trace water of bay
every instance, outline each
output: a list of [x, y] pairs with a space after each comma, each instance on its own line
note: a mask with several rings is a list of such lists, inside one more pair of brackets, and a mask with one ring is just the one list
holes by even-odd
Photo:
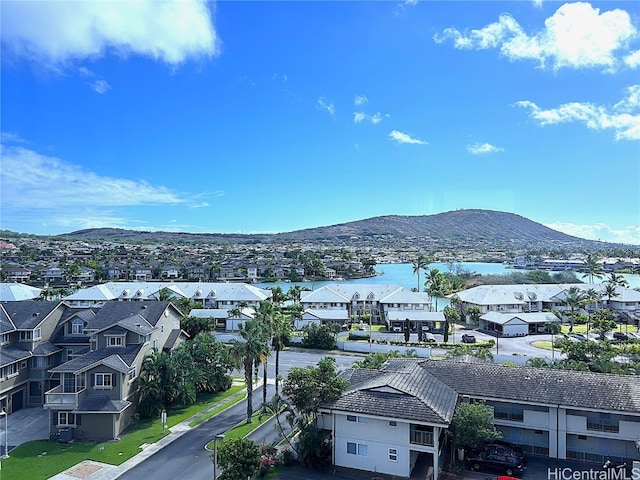
[[[413, 265], [409, 263], [401, 263], [397, 264], [382, 264], [375, 266], [378, 276], [343, 281], [293, 282], [276, 282], [255, 284], [259, 287], [264, 288], [279, 286], [286, 292], [292, 285], [297, 285], [314, 290], [326, 285], [338, 283], [369, 284], [386, 284], [402, 286], [409, 289], [418, 287], [418, 277], [413, 272]], [[524, 270], [511, 268], [505, 264], [497, 263], [471, 262], [463, 262], [459, 263], [433, 263], [428, 266], [432, 268], [436, 268], [441, 272], [465, 270], [483, 275], [496, 275], [514, 272], [525, 272]], [[631, 288], [640, 288], [640, 274], [624, 274]], [[420, 282], [420, 290], [424, 290], [425, 272], [421, 269]], [[598, 283], [606, 280], [606, 276], [600, 279], [595, 278], [593, 282]], [[576, 274], [577, 278], [584, 281], [581, 274]]]

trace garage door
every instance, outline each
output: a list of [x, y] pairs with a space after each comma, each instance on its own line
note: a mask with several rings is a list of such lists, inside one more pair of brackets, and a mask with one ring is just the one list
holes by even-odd
[[11, 408], [12, 413], [14, 413], [22, 408], [23, 408], [24, 404], [24, 390], [20, 390], [19, 392], [13, 394], [12, 397], [12, 410]]

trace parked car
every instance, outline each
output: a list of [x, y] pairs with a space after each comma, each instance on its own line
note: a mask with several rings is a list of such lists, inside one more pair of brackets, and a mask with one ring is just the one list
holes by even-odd
[[465, 343], [476, 343], [476, 338], [474, 335], [470, 334], [463, 334], [462, 337], [462, 342]]
[[523, 451], [519, 446], [515, 445], [503, 440], [497, 439], [484, 444], [482, 448], [486, 451], [491, 451], [498, 454], [508, 454], [516, 456], [519, 460], [522, 465], [526, 465], [526, 460], [524, 456]]
[[622, 341], [626, 341], [630, 339], [630, 337], [626, 334], [622, 332], [617, 331], [613, 333], [613, 337], [615, 340]]
[[583, 334], [575, 333], [571, 333], [567, 335], [571, 338], [581, 342], [587, 341], [587, 339]]
[[517, 455], [504, 451], [500, 453], [494, 448], [489, 447], [471, 451], [468, 455], [466, 461], [467, 466], [470, 470], [479, 471], [479, 470], [503, 473], [509, 476], [523, 472], [525, 467]]
[[426, 342], [430, 343], [434, 343], [436, 342], [436, 338], [435, 337], [432, 333], [426, 332], [425, 331], [422, 335], [423, 337], [423, 341]]

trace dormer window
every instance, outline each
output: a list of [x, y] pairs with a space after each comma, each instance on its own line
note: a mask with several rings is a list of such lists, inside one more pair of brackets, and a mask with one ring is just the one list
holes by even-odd
[[41, 333], [41, 328], [37, 328], [33, 330], [24, 330], [19, 332], [19, 341], [24, 342], [34, 341], [39, 340], [42, 338]]
[[83, 334], [84, 327], [84, 323], [82, 319], [74, 319], [71, 325], [71, 334], [74, 335], [79, 335]]
[[108, 347], [119, 347], [124, 346], [124, 336], [107, 336], [106, 338]]

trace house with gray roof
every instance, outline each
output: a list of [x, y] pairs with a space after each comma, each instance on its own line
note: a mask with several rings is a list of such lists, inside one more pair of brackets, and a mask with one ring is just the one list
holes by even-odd
[[60, 302], [52, 301], [20, 300], [0, 303], [0, 409], [10, 414], [26, 406], [42, 405], [43, 393], [50, 386], [47, 369], [62, 362], [62, 348], [49, 341], [64, 312], [64, 307]]
[[640, 376], [620, 375], [526, 367], [516, 367], [487, 363], [470, 363], [442, 360], [391, 359], [379, 370], [349, 369], [342, 374], [350, 383], [349, 388], [336, 402], [322, 406], [318, 420], [319, 427], [331, 431], [333, 442], [333, 463], [338, 466], [408, 478], [419, 469], [423, 478], [436, 478], [445, 459], [441, 456], [448, 438], [446, 434], [457, 403], [483, 401], [494, 409], [494, 423], [506, 440], [521, 447], [526, 454], [551, 458], [581, 460], [602, 465], [608, 458], [616, 463], [640, 461]]
[[[616, 296], [608, 297], [605, 292], [606, 284], [581, 284], [537, 284], [515, 285], [482, 285], [452, 294], [451, 298], [459, 299], [463, 312], [470, 306], [476, 306], [480, 308], [483, 315], [492, 312], [513, 314], [528, 313], [538, 313], [551, 310], [561, 312], [567, 312], [571, 309], [565, 302], [569, 288], [574, 287], [584, 292], [592, 289], [601, 295], [597, 308], [611, 308], [636, 322], [640, 321], [640, 292], [633, 289], [619, 286], [616, 289]], [[584, 307], [586, 309], [596, 308], [595, 302]], [[471, 318], [466, 316], [467, 323], [471, 323]]]
[[[52, 437], [63, 435], [67, 438], [82, 438], [101, 441], [118, 438], [131, 423], [135, 407], [133, 383], [140, 370], [144, 357], [155, 349], [159, 351], [168, 351], [176, 347], [187, 336], [180, 328], [182, 313], [169, 301], [148, 301], [125, 302], [115, 300], [107, 302], [98, 309], [81, 311], [75, 310], [61, 321], [53, 339], [66, 347], [66, 361], [49, 369], [51, 387], [45, 394], [44, 408], [49, 409], [49, 432]], [[77, 350], [71, 347], [82, 347], [86, 350]]]
[[[427, 315], [431, 312], [431, 299], [429, 295], [423, 292], [414, 292], [401, 286], [384, 284], [367, 284], [338, 283], [326, 285], [316, 290], [301, 292], [300, 302], [305, 312], [303, 320], [310, 322], [317, 318], [320, 323], [338, 322], [343, 323], [351, 319], [356, 320], [361, 316], [370, 317], [373, 324], [384, 324], [390, 329], [394, 326], [401, 326], [405, 319], [409, 319], [413, 328], [431, 321], [435, 322], [440, 316]], [[441, 322], [445, 321], [442, 315]]]
[[41, 289], [20, 283], [0, 283], [0, 301], [4, 302], [9, 301], [16, 301], [37, 299], [40, 295]]

